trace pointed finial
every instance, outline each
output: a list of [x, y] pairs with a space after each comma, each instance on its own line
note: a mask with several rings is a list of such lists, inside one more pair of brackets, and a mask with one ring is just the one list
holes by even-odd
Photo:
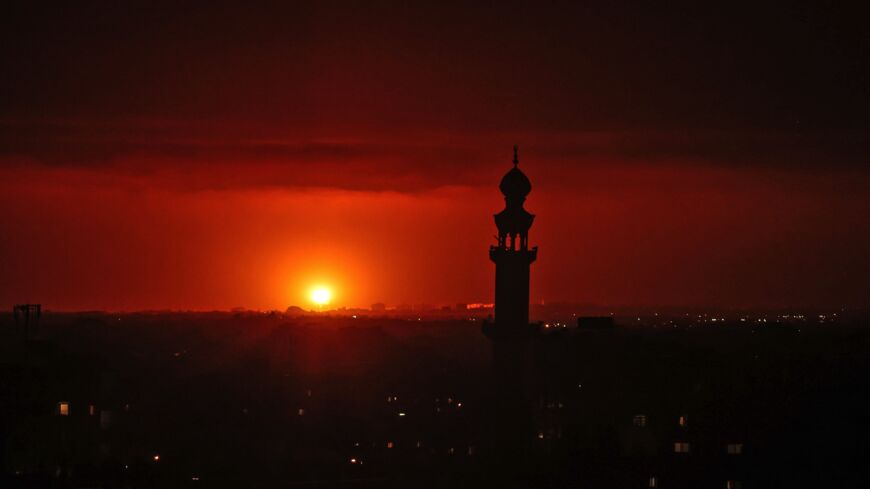
[[516, 168], [519, 162], [518, 159], [518, 145], [514, 145], [513, 150], [514, 152], [513, 163]]

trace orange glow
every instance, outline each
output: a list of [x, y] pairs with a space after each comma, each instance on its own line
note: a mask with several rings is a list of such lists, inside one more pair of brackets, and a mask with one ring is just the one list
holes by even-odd
[[329, 304], [332, 298], [332, 293], [330, 289], [324, 286], [317, 286], [310, 292], [310, 297], [311, 301], [320, 307]]
[[[0, 285], [0, 298], [10, 303], [20, 296], [34, 297], [58, 310], [106, 309], [111, 310], [167, 309], [222, 310], [240, 307], [264, 310], [319, 307], [311, 299], [312, 286], [327, 285], [332, 294], [328, 308], [412, 305], [468, 304], [467, 309], [490, 306], [493, 270], [485, 254], [493, 230], [492, 215], [502, 205], [497, 183], [504, 171], [503, 164], [486, 167], [464, 187], [442, 187], [415, 192], [351, 191], [322, 187], [297, 190], [223, 188], [207, 192], [180, 188], [174, 175], [122, 173], [145, 163], [124, 160], [110, 185], [105, 174], [88, 168], [0, 166], [0, 214], [16, 232], [4, 236], [0, 257], [27, 257], [0, 263], [10, 279]], [[815, 194], [810, 180], [798, 173], [773, 190], [766, 184], [777, 176], [760, 170], [663, 166], [637, 168], [615, 160], [607, 168], [569, 164], [530, 156], [528, 173], [535, 186], [527, 205], [537, 216], [531, 243], [541, 247], [541, 256], [532, 271], [531, 301], [580, 300], [591, 303], [765, 303], [776, 300], [798, 303], [815, 296], [822, 302], [855, 298], [868, 282], [866, 267], [855, 267], [870, 240], [852, 229], [864, 230], [867, 205], [853, 193]], [[836, 234], [810, 233], [789, 241], [789, 254], [769, 260], [766, 253], [781, 240], [778, 222], [786, 229], [803, 229], [826, 216], [829, 208]], [[845, 274], [838, 288], [817, 280], [797, 280], [793, 262], [806, 259], [811, 278]], [[626, 230], [643, 237], [643, 254], [631, 245]], [[824, 183], [832, 189], [850, 185], [847, 180], [828, 176]], [[763, 283], [787, 283], [773, 299]], [[64, 242], [71, 259], [60, 256], [49, 243]], [[114, 232], [112, 241], [93, 239], [110, 226]], [[739, 285], [729, 278], [746, 275], [758, 279]], [[216, 168], [230, 181], [231, 164]], [[319, 176], [319, 167], [312, 166], [305, 175]], [[839, 250], [818, 256], [814, 250]], [[16, 182], [28, 181], [25, 192]], [[86, 272], [95, 269], [106, 271], [104, 275]], [[611, 182], [599, 189], [596, 182]], [[832, 240], [834, 235], [853, 239]]]

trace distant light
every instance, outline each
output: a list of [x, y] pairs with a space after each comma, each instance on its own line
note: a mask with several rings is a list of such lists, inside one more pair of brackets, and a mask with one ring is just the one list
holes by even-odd
[[297, 412], [298, 416], [304, 416], [305, 414], [305, 409], [303, 408], [299, 408]]
[[356, 464], [358, 463], [358, 459], [354, 458], [351, 458], [350, 461], [351, 464]]
[[152, 457], [153, 461], [158, 462], [160, 460], [160, 456], [161, 455], [157, 454]]
[[462, 407], [462, 403], [460, 402], [458, 402], [457, 405], [458, 408], [461, 408]]
[[319, 306], [325, 305], [329, 303], [332, 297], [332, 292], [327, 288], [323, 286], [316, 286], [311, 292], [310, 297], [312, 301]]
[[386, 445], [386, 448], [391, 449], [394, 447], [394, 443], [392, 441], [388, 441]]
[[198, 481], [201, 479], [197, 476], [192, 476], [191, 479], [193, 481]]
[[402, 412], [399, 412], [398, 415], [399, 417], [403, 417], [406, 416], [406, 413]]
[[69, 414], [69, 403], [67, 402], [59, 402], [58, 405], [58, 414], [61, 416], [68, 416]]

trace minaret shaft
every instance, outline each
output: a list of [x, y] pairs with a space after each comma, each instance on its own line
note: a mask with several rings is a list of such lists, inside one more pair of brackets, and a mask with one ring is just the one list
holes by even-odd
[[536, 259], [537, 249], [527, 250], [510, 250], [496, 247], [492, 247], [490, 251], [490, 258], [496, 264], [495, 297], [495, 322], [496, 328], [521, 328], [529, 325], [529, 299], [530, 265]]

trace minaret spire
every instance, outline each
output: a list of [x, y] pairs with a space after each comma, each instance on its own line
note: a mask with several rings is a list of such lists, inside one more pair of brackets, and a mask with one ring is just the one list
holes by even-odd
[[513, 160], [514, 167], [517, 167], [519, 162], [518, 157], [518, 145], [514, 144], [513, 149], [514, 153]]

